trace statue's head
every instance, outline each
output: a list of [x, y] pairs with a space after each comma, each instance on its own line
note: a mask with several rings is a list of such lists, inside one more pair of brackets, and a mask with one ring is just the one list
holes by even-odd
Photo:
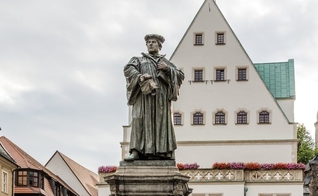
[[163, 42], [164, 44], [165, 38], [163, 36], [156, 34], [149, 34], [147, 35], [146, 35], [144, 39], [145, 39], [147, 47], [149, 53], [159, 53], [159, 49], [160, 51], [162, 47]]

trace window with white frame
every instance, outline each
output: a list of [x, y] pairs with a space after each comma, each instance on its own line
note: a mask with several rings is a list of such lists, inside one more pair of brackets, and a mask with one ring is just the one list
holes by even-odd
[[4, 193], [8, 193], [8, 173], [6, 171], [2, 171], [2, 192]]

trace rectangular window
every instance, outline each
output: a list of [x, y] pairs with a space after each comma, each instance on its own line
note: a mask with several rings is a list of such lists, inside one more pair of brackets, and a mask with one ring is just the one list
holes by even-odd
[[224, 33], [217, 33], [216, 36], [216, 44], [219, 45], [224, 45], [225, 43], [225, 37]]
[[17, 185], [20, 186], [27, 186], [27, 171], [18, 171], [17, 181]]
[[194, 81], [197, 82], [202, 82], [203, 80], [203, 70], [194, 70]]
[[203, 45], [203, 34], [195, 34], [195, 45]]
[[225, 80], [224, 75], [224, 69], [217, 69], [216, 72], [216, 81], [224, 81]]
[[2, 192], [7, 193], [8, 193], [8, 173], [4, 171], [2, 171]]
[[29, 174], [29, 186], [36, 187], [40, 186], [39, 185], [39, 177], [38, 172], [30, 171]]
[[246, 81], [247, 80], [246, 69], [238, 69], [238, 76], [237, 80], [240, 81]]

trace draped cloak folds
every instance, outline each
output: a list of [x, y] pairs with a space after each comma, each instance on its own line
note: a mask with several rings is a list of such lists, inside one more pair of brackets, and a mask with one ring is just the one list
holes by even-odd
[[[179, 89], [184, 79], [184, 75], [182, 71], [178, 70], [171, 62], [164, 58], [161, 59], [168, 65], [168, 71], [157, 70], [157, 62], [159, 57], [153, 57], [148, 54], [141, 57], [133, 57], [124, 68], [124, 74], [126, 78], [126, 82], [128, 105], [132, 105], [131, 139], [130, 140], [130, 151], [135, 150], [147, 157], [156, 156], [170, 158], [176, 148], [177, 148], [175, 135], [173, 126], [171, 109], [171, 101], [176, 101], [179, 93]], [[153, 93], [145, 94], [142, 92], [141, 87], [145, 81], [140, 82], [140, 76], [146, 73], [151, 75], [158, 88], [153, 91]]]

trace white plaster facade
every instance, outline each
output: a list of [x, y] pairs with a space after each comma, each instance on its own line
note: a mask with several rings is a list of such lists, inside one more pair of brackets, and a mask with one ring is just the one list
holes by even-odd
[[[80, 180], [79, 179], [61, 156], [60, 153], [58, 153], [56, 152], [47, 163], [45, 166], [47, 168], [62, 179], [71, 187], [81, 196], [92, 196], [84, 187]], [[86, 172], [82, 170], [83, 171], [83, 175], [87, 174]], [[94, 186], [95, 186], [95, 184], [91, 185]], [[90, 177], [89, 174], [88, 177]]]
[[[180, 69], [185, 73], [185, 79], [181, 88], [179, 100], [173, 104], [173, 111], [182, 114], [182, 124], [174, 126], [178, 145], [176, 152], [176, 163], [197, 163], [203, 168], [210, 168], [216, 162], [245, 162], [276, 163], [280, 162], [291, 163], [297, 163], [297, 132], [294, 120], [294, 99], [287, 99], [275, 100], [258, 73], [252, 62], [214, 1], [210, 0], [205, 0], [203, 4], [170, 59]], [[269, 196], [277, 194], [283, 196], [297, 196], [302, 195], [302, 182], [285, 183], [275, 183], [271, 182], [257, 183], [243, 182], [221, 183], [223, 182], [203, 183], [190, 183], [189, 186], [193, 189], [193, 195], [201, 196], [205, 195], [214, 196], [228, 196], [235, 195], [244, 196], [244, 187], [248, 188], [247, 196], [260, 196], [265, 193]], [[123, 159], [128, 155], [130, 130], [130, 126], [124, 126], [123, 142], [121, 142]], [[220, 110], [224, 111], [226, 115], [225, 125], [215, 125], [213, 113]], [[236, 124], [236, 113], [241, 110], [248, 112], [248, 124]], [[258, 124], [259, 113], [262, 109], [270, 112], [270, 124]], [[203, 125], [192, 125], [193, 114], [196, 110], [204, 114]], [[247, 81], [237, 81], [237, 72], [238, 68], [246, 68]], [[203, 82], [194, 82], [194, 70], [203, 70]], [[225, 45], [216, 45], [216, 35], [220, 32], [225, 34]], [[224, 69], [225, 81], [216, 81], [216, 69]], [[194, 45], [195, 34], [202, 34], [203, 45]]]

